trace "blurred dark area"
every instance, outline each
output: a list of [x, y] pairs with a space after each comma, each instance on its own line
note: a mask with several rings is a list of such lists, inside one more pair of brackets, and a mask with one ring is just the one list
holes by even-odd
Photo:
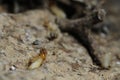
[[[0, 0], [0, 12], [2, 12], [17, 13], [22, 12], [34, 9], [38, 9], [44, 6], [48, 3], [48, 1], [52, 2], [56, 2], [57, 5], [64, 10], [67, 15], [67, 18], [73, 19], [77, 18], [81, 18], [87, 15], [90, 11], [94, 10], [94, 9], [99, 7], [100, 3], [99, 3], [100, 1], [104, 1], [104, 4], [101, 6], [100, 7], [104, 9], [105, 9], [105, 10], [107, 14], [106, 15], [106, 19], [105, 17], [104, 23], [99, 24], [94, 27], [93, 30], [93, 31], [97, 33], [101, 33], [101, 32], [107, 35], [110, 34], [114, 35], [115, 37], [115, 38], [119, 39], [120, 33], [120, 22], [119, 24], [120, 20], [120, 0]], [[92, 3], [93, 5], [91, 6], [90, 4]], [[79, 1], [80, 1], [80, 3], [76, 2]], [[98, 2], [98, 3], [95, 4], [95, 2]], [[76, 8], [77, 7], [79, 8]]]
[[0, 0], [1, 9], [6, 9], [6, 11], [12, 13], [16, 13], [25, 11], [38, 8], [43, 4], [43, 0]]

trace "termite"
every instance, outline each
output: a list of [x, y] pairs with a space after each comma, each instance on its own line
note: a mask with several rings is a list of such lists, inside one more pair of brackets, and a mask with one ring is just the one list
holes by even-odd
[[35, 56], [31, 59], [30, 60], [28, 64], [28, 69], [35, 69], [41, 66], [45, 60], [46, 59], [47, 51], [45, 48], [41, 48], [40, 51], [40, 53], [36, 56]]
[[64, 11], [57, 6], [54, 0], [50, 0], [49, 5], [50, 9], [54, 15], [55, 14], [58, 18], [66, 18], [66, 15]]

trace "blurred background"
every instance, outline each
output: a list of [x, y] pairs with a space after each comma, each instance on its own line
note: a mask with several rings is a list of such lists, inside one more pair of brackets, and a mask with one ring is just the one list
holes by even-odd
[[116, 34], [118, 34], [119, 35], [118, 38], [120, 38], [120, 4], [120, 0], [106, 0], [106, 2], [104, 6], [105, 9], [107, 13], [107, 19], [109, 23], [110, 30]]

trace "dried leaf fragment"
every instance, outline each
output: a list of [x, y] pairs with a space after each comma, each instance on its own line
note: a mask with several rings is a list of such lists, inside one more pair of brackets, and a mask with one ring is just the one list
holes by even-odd
[[28, 65], [28, 69], [35, 69], [41, 66], [46, 58], [47, 52], [45, 48], [41, 48], [40, 51], [40, 53], [36, 56], [31, 59], [30, 60]]

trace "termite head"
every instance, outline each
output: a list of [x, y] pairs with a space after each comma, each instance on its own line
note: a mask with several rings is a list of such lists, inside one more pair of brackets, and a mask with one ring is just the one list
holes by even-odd
[[45, 48], [42, 48], [41, 47], [39, 56], [44, 60], [46, 59], [47, 51]]

